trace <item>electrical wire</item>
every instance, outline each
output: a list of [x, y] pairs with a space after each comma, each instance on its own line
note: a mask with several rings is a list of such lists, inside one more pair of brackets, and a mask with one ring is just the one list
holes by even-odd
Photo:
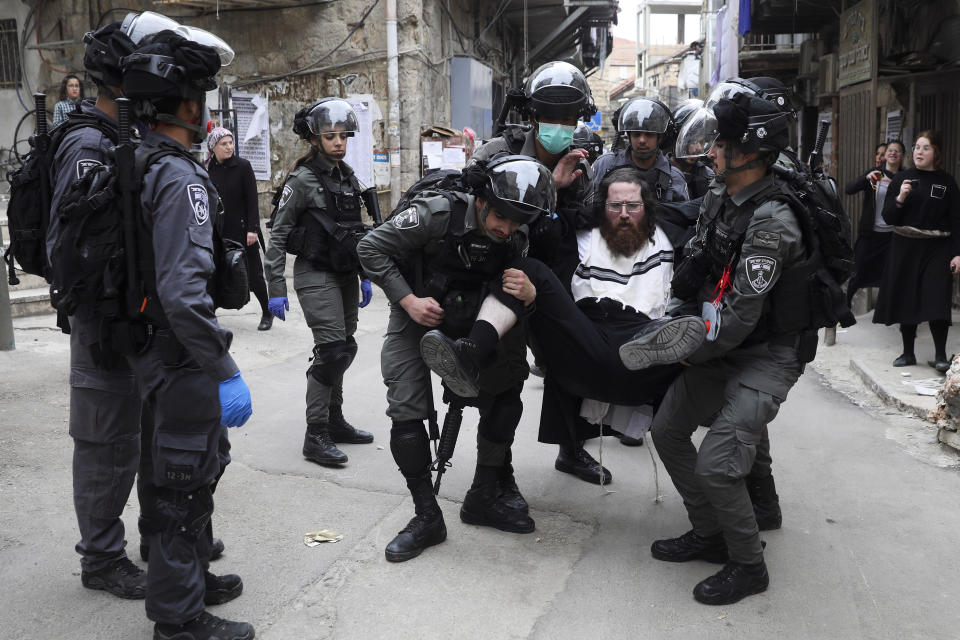
[[328, 58], [339, 49], [364, 25], [365, 21], [372, 11], [379, 3], [380, 0], [375, 0], [363, 14], [358, 22], [350, 32], [334, 47], [314, 62], [294, 71], [275, 76], [263, 78], [258, 78], [240, 82], [234, 84], [232, 88], [240, 88], [256, 84], [267, 82], [272, 82], [301, 74], [309, 70], [315, 72], [315, 67]]

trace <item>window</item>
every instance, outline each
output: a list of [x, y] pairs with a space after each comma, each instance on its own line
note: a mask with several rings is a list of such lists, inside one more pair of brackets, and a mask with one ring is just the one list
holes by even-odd
[[5, 19], [0, 21], [0, 87], [16, 87], [20, 81], [20, 63], [16, 19]]

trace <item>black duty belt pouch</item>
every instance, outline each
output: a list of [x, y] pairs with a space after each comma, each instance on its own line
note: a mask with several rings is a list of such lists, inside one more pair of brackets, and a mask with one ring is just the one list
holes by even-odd
[[216, 255], [216, 273], [214, 277], [213, 298], [216, 307], [228, 309], [242, 309], [250, 300], [246, 253], [245, 247], [241, 243], [231, 239], [222, 238], [222, 245]]

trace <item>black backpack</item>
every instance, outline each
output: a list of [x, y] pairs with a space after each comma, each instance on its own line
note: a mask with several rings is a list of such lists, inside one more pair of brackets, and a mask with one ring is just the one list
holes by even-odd
[[[150, 320], [161, 321], [150, 301], [156, 299], [152, 239], [140, 220], [139, 210], [135, 213], [138, 274], [140, 283], [128, 283], [126, 267], [127, 250], [124, 232], [122, 202], [117, 168], [113, 163], [92, 168], [74, 183], [63, 199], [63, 205], [58, 212], [62, 231], [53, 250], [51, 304], [60, 311], [72, 315], [80, 304], [95, 309], [101, 317], [125, 317], [124, 303], [131, 287], [137, 288], [132, 293], [144, 301], [140, 312]], [[216, 273], [209, 283], [208, 289], [217, 308], [241, 309], [249, 300], [245, 250], [241, 243], [222, 237], [222, 214], [219, 210], [214, 217], [214, 255]], [[138, 149], [135, 154], [134, 184], [139, 187], [151, 165], [166, 155], [178, 155], [195, 162], [186, 152], [170, 147], [162, 147], [148, 151]]]
[[49, 177], [53, 159], [58, 148], [65, 136], [74, 130], [85, 127], [94, 127], [116, 144], [118, 132], [101, 120], [78, 110], [70, 113], [67, 119], [52, 130], [48, 135], [40, 131], [29, 140], [32, 148], [25, 158], [22, 166], [8, 173], [7, 179], [10, 184], [10, 198], [7, 209], [10, 237], [10, 243], [3, 256], [8, 268], [8, 280], [11, 285], [19, 284], [14, 265], [15, 261], [25, 273], [41, 276], [50, 281], [50, 271], [46, 243], [52, 193]]
[[834, 327], [839, 324], [843, 327], [853, 326], [856, 320], [847, 302], [843, 287], [854, 271], [854, 254], [851, 242], [851, 223], [844, 210], [833, 179], [821, 172], [798, 172], [775, 165], [773, 169], [781, 192], [773, 197], [791, 206], [801, 228], [810, 266], [809, 284], [812, 296], [811, 328]]
[[448, 169], [435, 171], [423, 177], [406, 190], [391, 213], [385, 218], [385, 222], [410, 207], [413, 200], [423, 194], [429, 192], [445, 196], [452, 205], [459, 201], [453, 194], [453, 191], [465, 191], [462, 181], [461, 171]]

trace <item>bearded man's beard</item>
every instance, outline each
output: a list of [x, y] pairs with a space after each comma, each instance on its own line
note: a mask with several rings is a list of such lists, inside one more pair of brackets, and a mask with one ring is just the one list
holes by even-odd
[[603, 222], [600, 231], [602, 236], [613, 254], [628, 257], [633, 255], [646, 244], [648, 238], [646, 230], [630, 220], [622, 224], [619, 220], [613, 223], [608, 219]]

